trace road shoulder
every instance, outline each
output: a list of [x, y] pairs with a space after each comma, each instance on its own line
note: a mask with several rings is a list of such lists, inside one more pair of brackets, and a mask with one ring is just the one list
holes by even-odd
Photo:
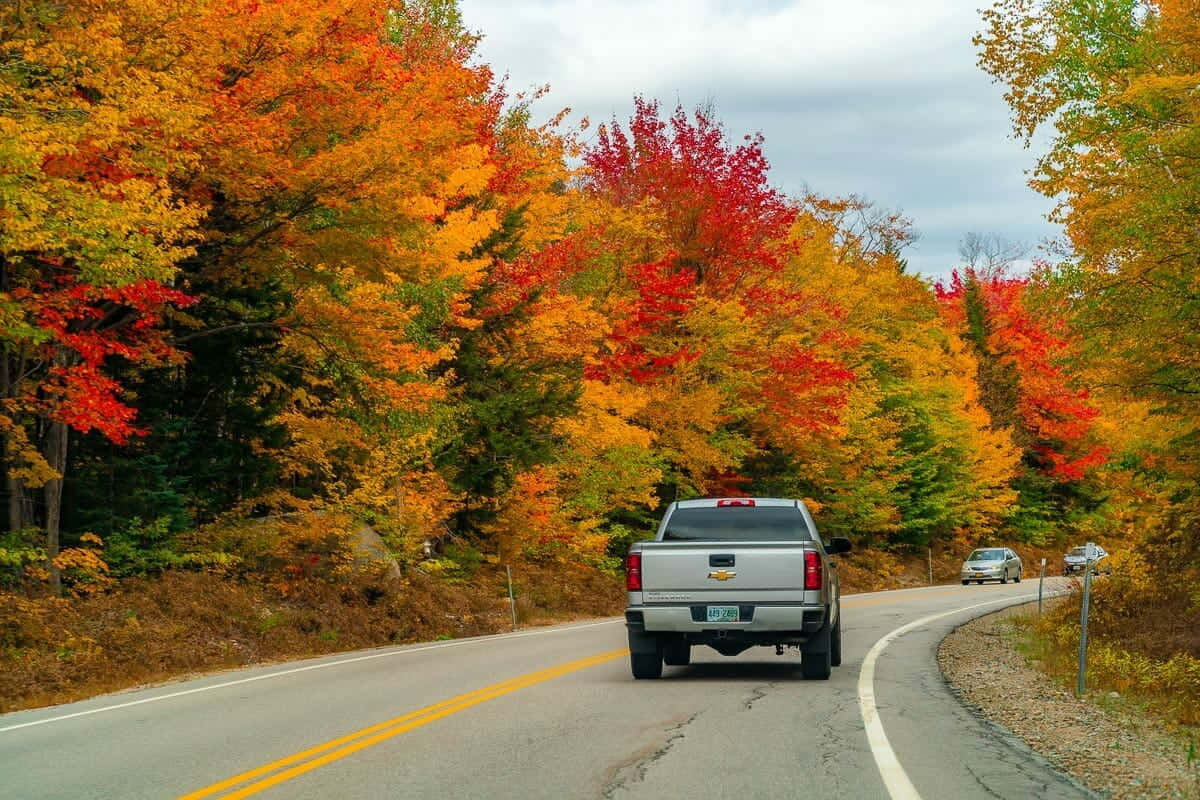
[[1012, 616], [1030, 611], [1029, 606], [1010, 609], [973, 620], [946, 637], [938, 648], [938, 664], [955, 694], [972, 712], [1012, 733], [1055, 766], [1084, 785], [1115, 800], [1200, 797], [1200, 763], [1194, 760], [1189, 768], [1186, 741], [1164, 731], [1161, 722], [1126, 709], [1105, 708], [1087, 699], [1081, 700], [1028, 663], [1018, 648]]

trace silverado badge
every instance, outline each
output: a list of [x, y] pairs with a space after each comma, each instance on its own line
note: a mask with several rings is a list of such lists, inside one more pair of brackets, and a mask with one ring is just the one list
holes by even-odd
[[733, 578], [736, 576], [736, 572], [722, 569], [718, 570], [710, 571], [707, 576], [710, 579], [714, 579], [722, 582]]

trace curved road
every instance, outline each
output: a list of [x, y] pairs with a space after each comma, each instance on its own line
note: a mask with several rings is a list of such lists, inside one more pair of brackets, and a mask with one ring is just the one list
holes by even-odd
[[[621, 619], [533, 630], [514, 634], [376, 650], [224, 674], [47, 709], [0, 715], [0, 797], [23, 798], [383, 798], [873, 798], [1079, 798], [1092, 796], [1024, 748], [964, 709], [945, 686], [934, 657], [939, 640], [967, 619], [1037, 595], [1035, 581], [1017, 585], [945, 586], [844, 597], [844, 663], [827, 683], [799, 679], [799, 656], [757, 647], [733, 659], [696, 647], [691, 667], [666, 667], [662, 681], [632, 681]], [[1047, 592], [1066, 587], [1062, 578], [1047, 579]]]

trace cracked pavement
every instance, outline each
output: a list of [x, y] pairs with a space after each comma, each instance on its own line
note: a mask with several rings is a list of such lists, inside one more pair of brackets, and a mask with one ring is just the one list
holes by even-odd
[[754, 687], [751, 691], [751, 696], [744, 701], [744, 710], [749, 711], [753, 709], [755, 703], [767, 697], [767, 690], [776, 686], [773, 682], [762, 686]]
[[666, 755], [677, 741], [685, 737], [684, 729], [698, 718], [702, 712], [698, 712], [677, 724], [665, 730], [666, 737], [661, 746], [647, 755], [635, 758], [632, 762], [621, 766], [616, 770], [613, 779], [604, 787], [603, 798], [614, 798], [619, 791], [644, 780], [647, 773], [652, 765]]

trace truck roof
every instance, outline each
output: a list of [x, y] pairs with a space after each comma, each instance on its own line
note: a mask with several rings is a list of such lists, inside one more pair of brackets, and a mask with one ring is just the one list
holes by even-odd
[[717, 507], [721, 501], [735, 503], [741, 501], [750, 501], [756, 506], [779, 507], [797, 507], [801, 502], [795, 499], [760, 497], [712, 497], [678, 501], [674, 504], [679, 508]]

